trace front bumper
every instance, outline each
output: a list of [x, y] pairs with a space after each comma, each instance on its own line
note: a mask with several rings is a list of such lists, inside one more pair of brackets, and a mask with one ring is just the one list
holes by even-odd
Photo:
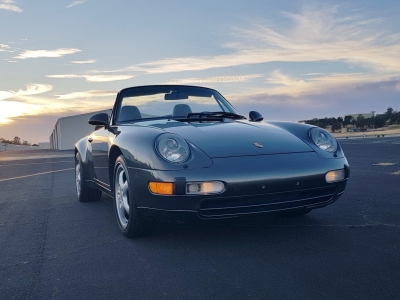
[[[325, 206], [337, 200], [345, 190], [349, 171], [347, 160], [344, 158], [326, 159], [313, 152], [297, 153], [223, 158], [214, 158], [212, 167], [190, 170], [184, 169], [177, 171], [166, 171], [129, 168], [130, 177], [132, 183], [131, 192], [138, 208], [143, 216], [165, 218], [186, 221], [202, 219], [212, 219], [234, 217], [243, 215], [281, 211], [304, 208], [316, 208]], [[176, 182], [182, 183], [182, 178], [187, 181], [220, 181], [224, 183], [225, 189], [223, 193], [211, 195], [157, 195], [150, 192], [148, 186], [149, 181]], [[329, 170], [345, 169], [347, 174], [345, 180], [333, 183], [327, 183], [324, 176]]]

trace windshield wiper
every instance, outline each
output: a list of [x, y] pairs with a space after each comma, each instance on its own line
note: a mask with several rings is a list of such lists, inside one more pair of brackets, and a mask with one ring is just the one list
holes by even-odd
[[191, 119], [192, 118], [199, 119], [206, 118], [223, 118], [242, 119], [246, 119], [244, 116], [229, 112], [203, 112], [199, 113], [188, 113], [187, 118]]

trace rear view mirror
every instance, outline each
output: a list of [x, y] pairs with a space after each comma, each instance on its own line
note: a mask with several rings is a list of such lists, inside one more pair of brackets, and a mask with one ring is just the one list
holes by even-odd
[[167, 100], [177, 100], [188, 99], [189, 97], [187, 93], [177, 92], [172, 92], [168, 94], [165, 94], [164, 99]]

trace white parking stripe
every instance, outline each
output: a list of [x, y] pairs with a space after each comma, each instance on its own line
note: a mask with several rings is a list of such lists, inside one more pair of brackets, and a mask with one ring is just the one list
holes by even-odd
[[68, 161], [62, 161], [52, 162], [36, 163], [19, 164], [0, 164], [0, 167], [10, 166], [27, 165], [35, 165], [40, 164], [38, 165], [44, 164], [48, 164], [65, 163], [74, 163], [74, 161], [72, 160]]
[[28, 175], [15, 177], [12, 178], [0, 179], [0, 182], [12, 180], [23, 178], [35, 176], [46, 174], [65, 171], [71, 170], [75, 170], [75, 168], [68, 168], [70, 169], [66, 169], [51, 171], [45, 172]]

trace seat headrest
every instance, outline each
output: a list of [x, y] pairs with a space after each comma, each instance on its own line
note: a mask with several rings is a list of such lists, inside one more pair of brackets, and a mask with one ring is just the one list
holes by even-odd
[[175, 116], [185, 116], [185, 117], [190, 113], [192, 113], [192, 111], [189, 105], [185, 104], [178, 104], [174, 106], [173, 113], [172, 115]]
[[123, 106], [120, 111], [119, 120], [120, 121], [124, 121], [136, 119], [140, 119], [142, 118], [141, 114], [139, 110], [136, 106], [132, 106], [128, 105], [127, 106]]

